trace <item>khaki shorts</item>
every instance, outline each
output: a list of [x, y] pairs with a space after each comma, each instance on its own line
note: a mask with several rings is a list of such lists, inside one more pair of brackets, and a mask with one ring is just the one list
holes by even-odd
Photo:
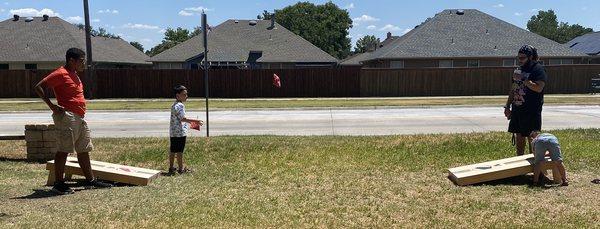
[[90, 129], [89, 129], [86, 121], [80, 116], [71, 112], [67, 111], [62, 114], [57, 115], [53, 114], [52, 116], [57, 132], [56, 131], [57, 151], [60, 152], [72, 153], [74, 151], [78, 153], [85, 153], [93, 150], [93, 146], [90, 135]]

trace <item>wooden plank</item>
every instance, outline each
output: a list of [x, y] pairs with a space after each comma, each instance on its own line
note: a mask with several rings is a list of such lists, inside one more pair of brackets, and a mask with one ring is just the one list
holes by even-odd
[[[158, 177], [161, 171], [130, 166], [109, 163], [91, 160], [92, 171], [97, 178], [104, 180], [136, 185], [145, 186]], [[73, 174], [83, 176], [83, 172], [79, 165], [76, 157], [68, 157], [65, 166], [65, 170], [66, 178]], [[55, 168], [54, 160], [47, 162], [46, 168], [49, 172], [48, 185], [52, 185], [54, 182], [54, 166]]]
[[[512, 157], [504, 159], [485, 162], [452, 168], [448, 169], [450, 179], [455, 183], [462, 186], [511, 177], [525, 174], [533, 172], [533, 163], [534, 157], [532, 153], [520, 156]], [[553, 169], [555, 167], [548, 156], [544, 159], [549, 163], [545, 163], [543, 170]], [[555, 180], [558, 180], [555, 175]]]

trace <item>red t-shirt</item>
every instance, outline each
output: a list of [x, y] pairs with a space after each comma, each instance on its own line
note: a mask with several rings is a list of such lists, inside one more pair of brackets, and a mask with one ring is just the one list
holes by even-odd
[[65, 108], [65, 110], [72, 112], [79, 115], [83, 117], [86, 111], [86, 102], [83, 91], [83, 86], [81, 81], [76, 72], [69, 72], [64, 66], [57, 69], [44, 78], [43, 80], [45, 84], [52, 88], [56, 97], [58, 104], [59, 105]]

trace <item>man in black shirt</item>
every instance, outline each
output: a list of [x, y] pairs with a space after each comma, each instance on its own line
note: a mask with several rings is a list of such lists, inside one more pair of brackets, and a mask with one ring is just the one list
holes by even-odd
[[525, 146], [525, 138], [527, 138], [529, 145], [529, 152], [532, 153], [530, 133], [533, 131], [537, 131], [541, 130], [542, 118], [541, 114], [544, 101], [543, 90], [547, 80], [547, 76], [543, 67], [538, 61], [539, 58], [536, 49], [530, 45], [525, 45], [518, 50], [518, 57], [520, 65], [519, 69], [515, 70], [512, 81], [512, 85], [504, 111], [505, 116], [510, 119], [508, 131], [516, 135], [516, 151], [517, 155], [523, 155]]

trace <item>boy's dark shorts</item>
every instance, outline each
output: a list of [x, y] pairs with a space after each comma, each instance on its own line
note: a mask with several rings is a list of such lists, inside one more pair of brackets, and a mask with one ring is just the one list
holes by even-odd
[[508, 132], [514, 133], [518, 133], [525, 137], [529, 136], [532, 131], [537, 130], [537, 131], [541, 130], [542, 121], [541, 112], [534, 111], [534, 112], [524, 110], [514, 109], [511, 113], [511, 118], [509, 124]]
[[185, 146], [186, 142], [186, 137], [171, 137], [170, 140], [170, 152], [173, 153], [183, 153], [184, 151]]

